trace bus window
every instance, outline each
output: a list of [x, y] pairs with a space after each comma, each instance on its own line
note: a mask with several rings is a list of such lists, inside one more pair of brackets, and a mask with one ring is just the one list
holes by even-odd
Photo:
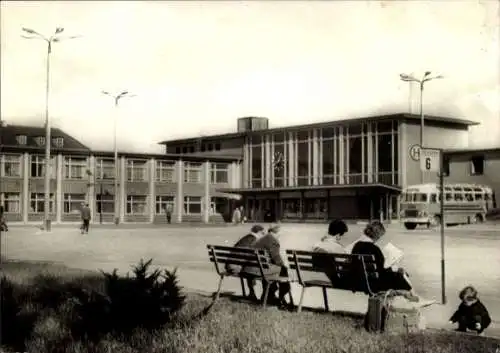
[[437, 203], [437, 194], [435, 193], [433, 193], [429, 196], [431, 196], [430, 198], [430, 202], [433, 203]]
[[454, 192], [454, 197], [455, 201], [463, 201], [463, 194], [460, 192], [456, 192], [455, 194]]
[[415, 196], [415, 202], [427, 202], [428, 200], [428, 195], [426, 194], [420, 193], [416, 193]]
[[465, 198], [466, 201], [470, 202], [474, 201], [474, 199], [473, 194], [469, 192], [465, 192], [464, 194]]
[[445, 196], [445, 200], [448, 201], [452, 201], [453, 199], [453, 195], [450, 193], [446, 193]]
[[483, 197], [482, 193], [480, 193], [476, 192], [475, 194], [475, 198], [476, 202], [478, 200], [482, 200], [483, 198]]

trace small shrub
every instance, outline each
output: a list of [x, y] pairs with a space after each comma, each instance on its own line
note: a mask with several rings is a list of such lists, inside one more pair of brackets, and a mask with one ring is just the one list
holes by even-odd
[[156, 329], [170, 322], [174, 314], [182, 308], [186, 297], [182, 295], [175, 269], [173, 272], [156, 270], [149, 272], [149, 268], [152, 262], [151, 258], [147, 263], [142, 260], [133, 269], [134, 276], [127, 275], [123, 277], [119, 276], [116, 269], [110, 273], [103, 272], [105, 285], [104, 293], [82, 290], [73, 292], [73, 299], [76, 316], [72, 318], [72, 330], [75, 335], [95, 341], [104, 335], [110, 332], [121, 334], [130, 334], [135, 328], [143, 328], [147, 330]]

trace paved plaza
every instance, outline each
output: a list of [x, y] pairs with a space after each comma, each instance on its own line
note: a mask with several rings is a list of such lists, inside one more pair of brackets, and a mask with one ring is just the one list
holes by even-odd
[[[216, 289], [218, 278], [212, 265], [208, 260], [206, 244], [232, 244], [247, 231], [250, 225], [223, 227], [152, 227], [142, 228], [129, 226], [125, 227], [93, 227], [89, 235], [81, 236], [77, 227], [54, 227], [51, 233], [43, 233], [34, 227], [15, 226], [2, 237], [2, 255], [9, 259], [59, 262], [71, 267], [93, 270], [99, 269], [110, 270], [117, 268], [123, 274], [140, 259], [154, 258], [154, 265], [170, 268], [177, 267], [181, 284], [184, 288], [211, 292]], [[457, 292], [466, 285], [471, 283], [478, 288], [482, 300], [488, 308], [493, 320], [489, 334], [500, 336], [500, 233], [498, 225], [480, 225], [476, 226], [451, 228], [446, 230], [446, 280], [448, 305], [435, 305], [425, 310], [429, 326], [440, 327], [446, 324], [449, 317], [458, 303]], [[439, 230], [426, 229], [407, 231], [398, 225], [390, 225], [384, 240], [390, 241], [405, 251], [403, 265], [409, 272], [416, 290], [427, 299], [436, 299], [439, 303], [441, 298], [440, 253], [440, 241]], [[284, 249], [308, 249], [326, 233], [326, 225], [299, 224], [283, 224], [281, 240]], [[363, 313], [367, 304], [366, 296], [343, 291], [329, 290], [330, 309]], [[307, 290], [304, 305], [311, 307], [322, 307], [321, 289], [313, 288]], [[343, 242], [347, 245], [356, 239], [362, 232], [362, 225], [352, 225]], [[230, 278], [225, 281], [223, 290], [240, 293], [239, 280]], [[293, 285], [294, 300], [298, 303], [300, 287]]]

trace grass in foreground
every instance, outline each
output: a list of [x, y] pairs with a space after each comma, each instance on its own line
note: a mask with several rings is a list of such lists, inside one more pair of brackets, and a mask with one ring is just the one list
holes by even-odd
[[[197, 294], [190, 294], [183, 309], [177, 314], [173, 323], [153, 332], [148, 332], [140, 329], [125, 337], [109, 335], [95, 343], [76, 340], [70, 333], [59, 310], [47, 310], [38, 317], [31, 335], [26, 341], [26, 351], [42, 353], [102, 353], [106, 352], [127, 353], [159, 352], [166, 353], [198, 353], [241, 352], [264, 353], [268, 352], [299, 353], [383, 353], [495, 353], [500, 344], [498, 340], [473, 336], [458, 335], [453, 333], [431, 332], [407, 336], [394, 336], [370, 334], [359, 328], [361, 322], [357, 319], [309, 312], [295, 313], [283, 312], [271, 308], [264, 310], [257, 306], [221, 299], [206, 316], [196, 320], [190, 320], [211, 302], [210, 298]], [[83, 286], [93, 287], [102, 285], [102, 278], [98, 273], [89, 277], [87, 272], [67, 270], [61, 266], [52, 267], [47, 264], [41, 267], [33, 263], [25, 267], [23, 263], [2, 265], [2, 271], [10, 278], [16, 280], [21, 279], [22, 284], [33, 290], [40, 285], [32, 280], [42, 270], [46, 273], [51, 273], [51, 268], [64, 281], [77, 281]]]

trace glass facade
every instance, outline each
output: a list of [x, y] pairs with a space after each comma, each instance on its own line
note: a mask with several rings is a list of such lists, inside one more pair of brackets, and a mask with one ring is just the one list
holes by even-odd
[[[380, 183], [390, 185], [399, 185], [398, 121], [389, 120], [377, 122], [350, 123], [343, 125], [334, 125], [318, 128], [288, 132], [267, 132], [256, 133], [247, 138], [246, 148], [249, 159], [247, 174], [245, 179], [248, 184], [243, 187], [260, 188], [298, 187], [321, 185], [334, 185], [343, 184], [354, 185]], [[313, 210], [322, 209], [320, 204], [313, 206], [304, 205], [304, 207]]]

